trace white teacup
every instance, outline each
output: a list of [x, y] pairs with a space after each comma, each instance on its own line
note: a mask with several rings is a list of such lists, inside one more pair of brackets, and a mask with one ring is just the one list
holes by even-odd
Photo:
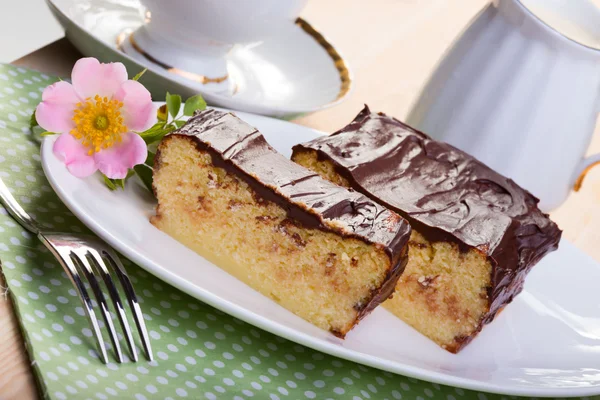
[[148, 21], [133, 33], [131, 38], [135, 48], [147, 58], [166, 68], [176, 69], [191, 78], [206, 84], [206, 90], [223, 91], [230, 87], [226, 62], [226, 56], [235, 44], [246, 45], [263, 41], [295, 21], [308, 0], [141, 0], [147, 11]]

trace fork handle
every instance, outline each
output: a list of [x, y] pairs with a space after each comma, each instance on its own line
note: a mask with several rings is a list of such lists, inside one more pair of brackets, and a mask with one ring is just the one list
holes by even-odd
[[41, 226], [20, 206], [0, 177], [0, 202], [7, 210], [12, 217], [24, 228], [36, 235], [40, 232]]

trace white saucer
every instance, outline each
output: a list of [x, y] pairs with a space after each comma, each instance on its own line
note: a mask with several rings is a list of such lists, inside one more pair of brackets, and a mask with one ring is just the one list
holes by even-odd
[[154, 95], [156, 100], [161, 100], [166, 90], [180, 94], [185, 97], [201, 93], [210, 104], [253, 113], [287, 118], [324, 109], [339, 103], [349, 94], [351, 86], [351, 74], [344, 60], [330, 43], [307, 22], [300, 18], [285, 31], [258, 45], [234, 48], [228, 56], [228, 70], [232, 83], [230, 93], [212, 93], [209, 86], [214, 83], [203, 83], [193, 74], [159, 62], [148, 55], [130, 39], [130, 33], [144, 22], [143, 8], [137, 0], [46, 0], [51, 10], [65, 29], [67, 38], [86, 56], [93, 56], [105, 62], [120, 61], [126, 65], [131, 76], [144, 68], [148, 68], [148, 72], [142, 81]]

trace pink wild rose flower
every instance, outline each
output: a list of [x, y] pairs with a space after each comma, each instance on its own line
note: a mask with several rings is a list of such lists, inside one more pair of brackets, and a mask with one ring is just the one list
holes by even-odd
[[144, 162], [147, 156], [147, 148], [145, 142], [136, 132], [143, 132], [156, 122], [156, 110], [148, 90], [137, 81], [129, 80], [125, 66], [121, 63], [100, 63], [96, 58], [82, 58], [76, 62], [72, 71], [72, 84], [61, 81], [47, 87], [42, 93], [42, 102], [36, 107], [36, 118], [39, 125], [45, 130], [60, 133], [53, 147], [54, 154], [65, 163], [70, 173], [81, 178], [89, 176], [98, 170], [109, 178], [116, 179], [125, 178], [129, 169]]

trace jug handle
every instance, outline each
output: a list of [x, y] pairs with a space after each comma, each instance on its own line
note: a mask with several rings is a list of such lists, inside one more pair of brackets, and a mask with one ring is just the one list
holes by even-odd
[[578, 166], [577, 171], [576, 177], [575, 181], [573, 185], [573, 189], [575, 192], [579, 191], [587, 174], [590, 170], [596, 166], [600, 165], [600, 154], [596, 154], [583, 159]]

